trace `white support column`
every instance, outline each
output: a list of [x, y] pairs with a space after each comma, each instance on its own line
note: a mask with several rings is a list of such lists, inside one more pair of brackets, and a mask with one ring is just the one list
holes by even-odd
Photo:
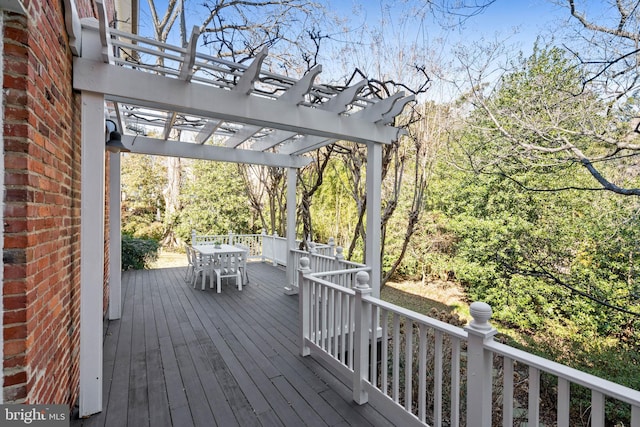
[[109, 191], [109, 240], [110, 244], [109, 249], [109, 320], [120, 319], [122, 302], [121, 297], [121, 272], [122, 268], [121, 251], [121, 153], [110, 153], [110, 157], [109, 180], [110, 184]]
[[491, 306], [483, 302], [475, 302], [470, 305], [470, 311], [473, 321], [464, 328], [468, 333], [467, 354], [467, 419], [474, 420], [474, 425], [485, 427], [491, 427], [492, 405], [492, 353], [484, 348], [484, 342], [492, 340], [497, 331], [489, 322], [492, 314]]
[[288, 295], [293, 295], [298, 293], [298, 288], [294, 284], [294, 276], [296, 273], [297, 266], [291, 251], [295, 248], [296, 242], [296, 197], [297, 169], [295, 168], [287, 168], [287, 223], [286, 227], [287, 249], [287, 285], [284, 292]]
[[298, 323], [299, 339], [299, 354], [302, 356], [308, 356], [310, 353], [310, 349], [307, 345], [306, 341], [310, 338], [309, 325], [309, 317], [311, 310], [311, 293], [309, 283], [309, 281], [304, 278], [305, 275], [311, 273], [310, 264], [310, 260], [306, 257], [302, 257], [300, 260], [297, 273], [299, 276], [298, 282], [299, 286], [299, 319]]
[[105, 190], [105, 134], [104, 101], [102, 94], [83, 91], [81, 95], [82, 99], [81, 114], [82, 120], [81, 193], [81, 264], [80, 349], [80, 383], [79, 410], [81, 418], [102, 411], [103, 313], [104, 232]]
[[369, 276], [367, 272], [361, 271], [356, 274], [356, 281], [354, 303], [354, 318], [355, 322], [354, 337], [354, 359], [352, 391], [353, 395], [353, 399], [359, 406], [368, 402], [368, 394], [364, 387], [364, 382], [368, 380], [368, 375], [370, 362], [369, 355], [369, 348], [375, 344], [369, 341], [369, 336], [371, 313], [371, 306], [363, 301], [363, 297], [370, 295], [371, 289], [368, 284]]
[[380, 252], [381, 244], [381, 189], [382, 181], [381, 177], [382, 165], [382, 145], [375, 143], [369, 143], [367, 153], [366, 182], [366, 231], [365, 254], [365, 264], [371, 268], [370, 277], [370, 285], [373, 297], [379, 298], [380, 294], [381, 268], [381, 256]]

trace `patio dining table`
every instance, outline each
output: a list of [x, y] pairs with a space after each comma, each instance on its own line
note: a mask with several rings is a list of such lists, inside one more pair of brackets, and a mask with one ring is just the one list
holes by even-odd
[[[211, 259], [211, 267], [209, 270], [210, 282], [213, 288], [215, 264], [216, 259], [219, 259], [224, 256], [237, 255], [246, 252], [246, 249], [239, 247], [227, 244], [213, 245], [215, 244], [197, 244], [192, 246], [192, 248], [203, 256]], [[244, 273], [240, 276], [243, 283], [244, 281]]]

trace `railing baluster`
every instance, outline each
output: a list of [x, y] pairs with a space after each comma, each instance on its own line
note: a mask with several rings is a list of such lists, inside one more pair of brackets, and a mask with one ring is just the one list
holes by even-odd
[[400, 318], [398, 314], [394, 312], [393, 337], [393, 351], [392, 382], [392, 392], [394, 402], [399, 402], [399, 373], [400, 343]]
[[558, 407], [557, 414], [557, 421], [558, 427], [569, 427], [570, 403], [570, 382], [563, 378], [558, 378], [558, 382], [557, 403]]
[[381, 325], [382, 329], [381, 336], [381, 389], [384, 394], [387, 395], [389, 394], [388, 385], [388, 311], [382, 308], [381, 315]]
[[604, 427], [605, 415], [605, 399], [604, 395], [600, 392], [592, 390], [591, 403], [591, 427]]
[[[345, 360], [346, 348], [345, 349], [346, 342], [345, 338], [347, 334], [348, 330], [348, 315], [345, 309], [346, 305], [348, 308], [348, 297], [346, 294], [340, 293], [340, 304], [341, 308], [340, 313], [340, 325], [339, 323], [340, 331], [340, 361], [342, 364], [346, 364]], [[347, 314], [347, 316], [344, 315]]]
[[419, 324], [419, 357], [418, 361], [419, 365], [418, 371], [419, 379], [418, 385], [419, 389], [418, 394], [418, 417], [421, 422], [426, 423], [427, 398], [426, 391], [426, 364], [427, 328], [425, 324]]
[[503, 361], [503, 427], [513, 427], [513, 414], [514, 406], [513, 402], [514, 394], [514, 363], [512, 359], [504, 356]]
[[451, 409], [450, 407], [451, 415], [451, 427], [459, 427], [460, 413], [460, 397], [461, 367], [461, 358], [460, 339], [456, 337], [451, 337], [451, 345], [452, 349], [451, 362]]
[[335, 291], [332, 300], [332, 304], [334, 311], [334, 318], [332, 331], [333, 333], [333, 356], [339, 361], [339, 340], [342, 333], [340, 313], [341, 311], [341, 297], [342, 293]]
[[320, 341], [320, 334], [321, 330], [320, 319], [321, 307], [320, 309], [321, 296], [320, 294], [322, 290], [321, 286], [317, 285], [315, 289], [314, 297], [315, 303], [315, 311], [314, 309], [315, 314], [314, 333], [315, 337], [314, 342], [316, 345], [320, 346], [321, 342]]
[[327, 350], [328, 354], [333, 354], [334, 349], [335, 347], [333, 345], [335, 333], [335, 325], [334, 318], [335, 314], [334, 309], [335, 299], [334, 288], [328, 290], [328, 299], [327, 303], [329, 307], [328, 308], [328, 319]]
[[370, 383], [375, 387], [377, 387], [377, 361], [378, 363], [377, 354], [377, 333], [378, 321], [379, 307], [374, 305], [371, 310], [371, 319], [370, 323], [371, 327], [370, 336]]
[[355, 305], [355, 299], [351, 296], [349, 296], [349, 346], [348, 352], [349, 360], [349, 365], [348, 363], [349, 368], [353, 370], [353, 365], [354, 343], [355, 321], [354, 317]]
[[442, 427], [442, 397], [443, 385], [442, 387], [443, 379], [443, 339], [442, 332], [436, 329], [435, 334], [435, 343], [434, 366], [435, 371], [434, 382], [434, 422], [436, 427]]
[[528, 399], [528, 421], [529, 425], [538, 425], [539, 421], [539, 407], [540, 385], [540, 372], [537, 368], [529, 366], [529, 370], [528, 387], [529, 388]]
[[409, 319], [405, 318], [405, 388], [404, 392], [405, 402], [405, 408], [408, 412], [412, 412], [412, 374], [413, 366], [412, 368], [413, 356], [413, 321]]
[[640, 427], [640, 406], [632, 406], [631, 413], [631, 427]]
[[323, 286], [321, 296], [321, 348], [325, 351], [327, 351], [327, 347], [328, 313], [328, 288]]

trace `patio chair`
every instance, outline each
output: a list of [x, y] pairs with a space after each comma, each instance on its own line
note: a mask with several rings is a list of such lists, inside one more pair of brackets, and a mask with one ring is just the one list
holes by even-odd
[[[221, 293], [221, 287], [222, 279], [227, 278], [235, 278], [237, 289], [242, 291], [242, 278], [239, 266], [242, 262], [242, 253], [231, 253], [229, 254], [224, 254], [218, 255], [214, 261], [213, 270], [216, 276], [217, 292]], [[213, 284], [211, 281], [211, 286], [213, 289]]]
[[[205, 291], [207, 273], [211, 267], [210, 260], [191, 248], [190, 250], [193, 267], [192, 282], [192, 286], [195, 288], [197, 284], [198, 278], [201, 277], [201, 289]], [[210, 280], [211, 286], [213, 285], [212, 278]]]
[[188, 244], [184, 244], [185, 248], [188, 264], [186, 268], [184, 280], [188, 283], [192, 281], [192, 276], [194, 273], [194, 267], [192, 257], [192, 249]]
[[239, 244], [235, 244], [235, 246], [244, 250], [244, 251], [238, 258], [239, 263], [238, 268], [240, 271], [243, 285], [249, 283], [248, 275], [247, 270], [246, 264], [249, 251], [249, 247]]

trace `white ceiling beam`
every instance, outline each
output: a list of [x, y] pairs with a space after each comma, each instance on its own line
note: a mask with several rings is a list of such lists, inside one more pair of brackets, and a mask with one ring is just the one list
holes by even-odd
[[351, 86], [346, 88], [335, 96], [324, 103], [323, 103], [321, 109], [338, 113], [344, 112], [347, 108], [347, 106], [353, 102], [362, 88], [367, 84], [367, 80], [363, 80]]
[[80, 90], [88, 90], [105, 94], [106, 99], [152, 108], [156, 108], [179, 112], [196, 116], [241, 123], [299, 133], [366, 143], [370, 142], [389, 143], [397, 139], [399, 130], [395, 128], [362, 120], [356, 117], [342, 116], [316, 108], [289, 105], [260, 97], [243, 95], [237, 92], [193, 83], [187, 84], [177, 79], [109, 65], [83, 58], [74, 58], [74, 88]]
[[374, 104], [368, 106], [364, 109], [353, 114], [352, 117], [356, 117], [363, 120], [369, 121], [374, 123], [382, 121], [385, 114], [391, 111], [394, 105], [400, 98], [404, 97], [404, 92], [400, 92], [393, 95], [393, 96], [380, 100]]
[[[312, 90], [315, 79], [322, 70], [321, 65], [316, 65], [311, 69], [299, 80], [293, 85], [282, 95], [278, 98], [277, 102], [284, 102], [295, 105], [299, 105], [305, 100], [305, 96]], [[297, 133], [277, 130], [273, 132], [269, 135], [253, 144], [251, 148], [260, 151], [269, 149], [287, 140], [296, 135]]]
[[[351, 117], [370, 120], [377, 124], [387, 124], [394, 120], [396, 115], [401, 113], [407, 103], [416, 99], [413, 95], [403, 98], [404, 94], [402, 92], [373, 104], [358, 112], [354, 113]], [[301, 154], [330, 144], [337, 141], [337, 139], [330, 139], [314, 136], [306, 135], [295, 142], [282, 147], [277, 151], [282, 154]], [[352, 91], [353, 97], [358, 93]]]
[[102, 48], [101, 52], [103, 63], [109, 63], [110, 55], [110, 45], [109, 40], [107, 15], [105, 6], [103, 0], [95, 0], [97, 8], [100, 40]]
[[173, 129], [177, 115], [176, 111], [175, 112], [167, 113], [167, 119], [166, 119], [162, 135], [164, 137], [161, 139], [167, 140], [170, 136], [171, 130]]
[[407, 104], [415, 100], [415, 95], [411, 95], [395, 102], [391, 110], [383, 115], [381, 120], [375, 122], [377, 123], [386, 124], [392, 124], [395, 119], [404, 109]]
[[190, 82], [193, 75], [193, 68], [195, 63], [196, 55], [197, 41], [200, 35], [200, 31], [198, 26], [194, 26], [192, 30], [191, 36], [188, 44], [186, 48], [186, 51], [184, 59], [181, 64], [180, 72], [178, 78], [186, 82]]
[[264, 128], [256, 126], [249, 125], [245, 125], [240, 130], [230, 137], [225, 142], [225, 146], [230, 148], [234, 148], [240, 145], [247, 140]]
[[[77, 9], [75, 0], [64, 0], [64, 9], [65, 25], [68, 37], [69, 37], [69, 46], [71, 51], [74, 56], [81, 56], [81, 44], [82, 32], [80, 20]], [[26, 10], [19, 0], [15, 1], [0, 0], [0, 5], [15, 3], [21, 7], [22, 11], [16, 10], [16, 8], [9, 9], [11, 11], [24, 14]]]
[[[266, 48], [260, 51], [251, 64], [243, 73], [239, 78], [238, 82], [231, 90], [247, 95], [251, 93], [258, 78], [261, 70], [262, 64], [268, 53], [268, 49]], [[208, 140], [218, 127], [221, 125], [222, 121], [213, 120], [208, 122], [195, 139], [198, 143], [202, 144]], [[261, 129], [261, 127], [253, 127], [256, 129], [250, 132], [248, 127], [246, 135], [242, 140], [237, 139], [229, 141], [228, 147], [236, 147], [249, 137]]]
[[256, 150], [266, 150], [284, 142], [289, 139], [297, 135], [297, 133], [293, 132], [278, 130], [262, 138], [251, 146], [251, 149]]
[[322, 70], [321, 65], [316, 65], [309, 70], [304, 76], [282, 94], [278, 99], [279, 102], [286, 102], [292, 104], [298, 105], [304, 101], [306, 96], [311, 90], [316, 77]]
[[122, 135], [122, 143], [134, 153], [163, 156], [198, 159], [269, 166], [301, 168], [307, 165], [312, 159], [302, 156], [292, 156], [273, 153], [228, 148], [224, 147], [173, 141], [167, 141], [142, 136]]
[[337, 139], [329, 139], [316, 136], [310, 136], [308, 135], [301, 138], [294, 143], [288, 144], [281, 149], [278, 153], [289, 155], [299, 155], [322, 147], [328, 145], [337, 141]]
[[[350, 104], [354, 101], [361, 90], [367, 83], [367, 80], [362, 80], [352, 86], [346, 88], [327, 101], [317, 107], [322, 110], [339, 114], [345, 111]], [[305, 135], [301, 138], [280, 148], [279, 152], [283, 154], [301, 154], [331, 143], [335, 142], [337, 138], [324, 138], [316, 136]]]
[[206, 123], [198, 134], [197, 134], [195, 139], [198, 144], [204, 144], [215, 132], [219, 128], [223, 121], [217, 120], [210, 120], [206, 122]]
[[258, 80], [260, 72], [261, 72], [262, 64], [268, 53], [268, 49], [266, 48], [259, 52], [250, 65], [242, 74], [235, 85], [234, 90], [242, 94], [248, 95], [253, 91], [255, 82]]

